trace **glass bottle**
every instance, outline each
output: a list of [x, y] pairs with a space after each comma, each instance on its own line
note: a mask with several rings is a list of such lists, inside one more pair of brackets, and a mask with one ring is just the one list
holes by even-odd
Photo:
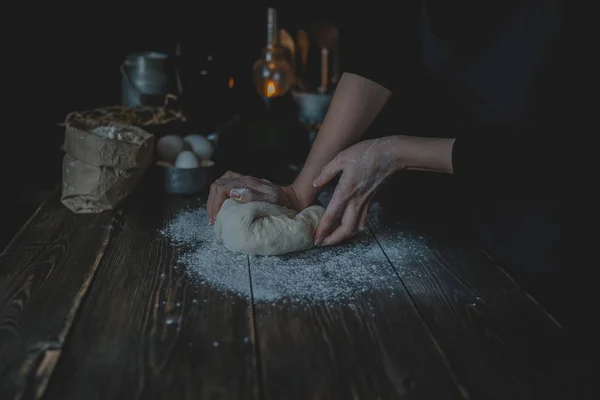
[[281, 96], [287, 92], [291, 87], [293, 70], [285, 55], [283, 49], [278, 46], [276, 11], [274, 8], [269, 8], [267, 22], [267, 42], [266, 47], [262, 49], [261, 57], [253, 64], [253, 82], [258, 93], [267, 101], [272, 98]]

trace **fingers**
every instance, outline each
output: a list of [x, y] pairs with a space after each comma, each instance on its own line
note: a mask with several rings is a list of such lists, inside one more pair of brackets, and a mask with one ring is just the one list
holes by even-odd
[[360, 211], [356, 202], [351, 202], [346, 209], [343, 216], [341, 225], [321, 242], [323, 246], [327, 246], [337, 244], [359, 233], [358, 226], [359, 225]]
[[216, 220], [216, 217], [223, 203], [227, 200], [228, 196], [227, 192], [223, 191], [224, 190], [219, 190], [215, 195], [213, 202], [212, 216], [209, 220], [211, 224], [214, 224]]
[[[223, 202], [228, 198], [228, 194], [224, 192], [229, 190], [214, 182], [210, 188], [209, 196], [207, 202], [207, 215], [209, 222], [209, 224], [213, 224], [215, 222], [216, 216]], [[242, 175], [231, 171], [227, 171], [219, 180], [226, 179], [238, 178], [242, 176]]]
[[212, 209], [214, 200], [213, 199], [215, 195], [216, 189], [214, 184], [215, 183], [211, 184], [209, 194], [206, 205], [207, 215], [209, 225], [213, 223], [213, 219], [212, 218], [213, 214]]
[[324, 214], [315, 232], [315, 243], [318, 247], [326, 237], [338, 227], [344, 214], [346, 208], [348, 196], [348, 192], [343, 183], [339, 183], [335, 190]]
[[219, 197], [221, 190], [217, 184], [213, 183], [210, 188], [209, 196], [207, 202], [207, 215], [209, 222], [209, 224], [213, 224], [215, 220], [216, 214], [220, 207], [220, 203], [217, 207], [216, 202], [216, 198]]
[[367, 225], [367, 220], [368, 214], [370, 207], [370, 205], [374, 196], [374, 193], [371, 193], [366, 199], [362, 206], [360, 213], [359, 223], [358, 228], [361, 232], [365, 230]]
[[324, 245], [323, 244], [324, 239], [339, 226], [339, 219], [333, 215], [326, 212], [323, 216], [315, 233], [315, 245], [318, 246]]
[[214, 183], [211, 186], [211, 188], [207, 205], [207, 213], [209, 220], [209, 224], [213, 224], [220, 209], [223, 203], [229, 196], [231, 189], [232, 188]]
[[[366, 221], [370, 205], [374, 196], [373, 192], [363, 200], [357, 199], [352, 199], [344, 206], [345, 202], [338, 203], [334, 203], [329, 215], [327, 211], [323, 217], [315, 235], [317, 239], [314, 243], [318, 246], [327, 246], [339, 243], [363, 231], [366, 227]], [[339, 218], [340, 213], [343, 213], [343, 218]], [[332, 206], [333, 198], [328, 207]], [[332, 216], [337, 215], [337, 217]]]
[[343, 170], [343, 165], [342, 158], [339, 154], [323, 168], [318, 176], [314, 179], [313, 184], [314, 187], [322, 187], [328, 184], [339, 172]]
[[224, 201], [229, 197], [233, 197], [237, 200], [243, 198], [247, 190], [235, 178], [230, 180], [225, 180], [220, 183], [215, 182], [211, 186], [211, 193], [209, 196], [210, 205], [207, 206], [207, 213], [209, 217], [209, 223], [214, 223], [217, 215]]

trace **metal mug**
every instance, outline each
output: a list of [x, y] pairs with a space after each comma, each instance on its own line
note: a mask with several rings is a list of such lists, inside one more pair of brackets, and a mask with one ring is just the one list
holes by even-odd
[[169, 62], [169, 58], [167, 54], [153, 51], [147, 51], [129, 54], [121, 65], [120, 69], [122, 77], [122, 105], [127, 106], [164, 105], [167, 94], [177, 91], [177, 93], [181, 93], [181, 87], [178, 69]]

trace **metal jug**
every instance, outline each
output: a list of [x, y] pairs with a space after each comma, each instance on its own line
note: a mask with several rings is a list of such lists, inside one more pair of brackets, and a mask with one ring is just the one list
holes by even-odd
[[178, 70], [170, 62], [168, 55], [160, 52], [147, 51], [129, 54], [121, 65], [122, 85], [122, 105], [129, 106], [164, 105], [167, 94], [178, 94], [181, 88], [179, 83]]

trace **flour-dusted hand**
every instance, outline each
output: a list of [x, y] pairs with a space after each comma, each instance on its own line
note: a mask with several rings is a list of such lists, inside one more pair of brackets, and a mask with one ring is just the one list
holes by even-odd
[[293, 188], [279, 186], [265, 179], [260, 179], [250, 176], [246, 176], [230, 171], [228, 171], [211, 185], [209, 196], [207, 203], [207, 213], [210, 225], [214, 223], [217, 215], [223, 203], [227, 198], [231, 198], [241, 203], [246, 203], [254, 201], [258, 201], [276, 204], [298, 211], [302, 209]]
[[342, 172], [339, 182], [323, 217], [315, 233], [316, 245], [331, 245], [336, 244], [364, 230], [369, 206], [376, 190], [383, 181], [397, 170], [405, 168], [397, 155], [395, 137], [385, 137], [379, 139], [363, 141], [341, 152], [329, 163], [322, 170], [312, 184], [316, 187], [322, 187], [332, 180], [338, 173]]

